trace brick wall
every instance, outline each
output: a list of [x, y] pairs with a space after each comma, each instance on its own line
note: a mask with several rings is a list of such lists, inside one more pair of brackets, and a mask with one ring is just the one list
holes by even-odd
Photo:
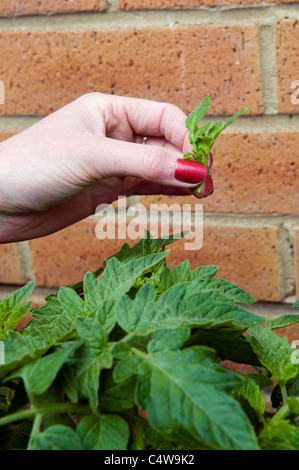
[[[5, 84], [5, 104], [0, 106], [0, 140], [5, 139], [84, 93], [98, 91], [172, 102], [188, 113], [208, 94], [212, 97], [210, 113], [215, 120], [226, 119], [246, 105], [250, 110], [219, 138], [214, 151], [214, 194], [204, 201], [204, 245], [199, 251], [184, 251], [182, 241], [173, 246], [170, 261], [179, 262], [189, 258], [193, 268], [203, 263], [220, 265], [219, 275], [237, 283], [261, 301], [255, 308], [269, 315], [292, 312], [290, 305], [299, 295], [299, 104], [291, 102], [292, 82], [299, 79], [299, 3], [291, 0], [85, 0], [0, 0], [0, 78]], [[37, 305], [46, 293], [58, 287], [81, 279], [86, 271], [96, 269], [104, 259], [119, 249], [124, 240], [99, 241], [95, 235], [96, 217], [91, 217], [60, 232], [44, 238], [14, 244], [0, 245], [0, 296], [33, 278], [37, 285], [34, 299]], [[195, 203], [193, 198], [158, 197], [144, 196], [138, 200], [149, 209], [151, 203]]]

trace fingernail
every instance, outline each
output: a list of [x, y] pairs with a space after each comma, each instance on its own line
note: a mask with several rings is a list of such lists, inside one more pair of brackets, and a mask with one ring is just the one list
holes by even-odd
[[211, 175], [208, 175], [206, 178], [202, 192], [202, 196], [205, 197], [211, 194], [212, 194], [213, 190], [213, 180]]
[[195, 161], [178, 159], [177, 164], [174, 175], [177, 180], [187, 183], [194, 184], [200, 183], [207, 175], [207, 168], [200, 163]]

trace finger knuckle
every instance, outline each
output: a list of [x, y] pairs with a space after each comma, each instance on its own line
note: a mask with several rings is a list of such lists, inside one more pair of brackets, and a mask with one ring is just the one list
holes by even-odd
[[170, 171], [171, 171], [171, 167], [169, 159], [167, 158], [165, 150], [160, 148], [153, 148], [144, 153], [143, 158], [143, 167], [145, 175], [145, 178], [150, 179], [156, 180], [163, 179], [169, 177]]

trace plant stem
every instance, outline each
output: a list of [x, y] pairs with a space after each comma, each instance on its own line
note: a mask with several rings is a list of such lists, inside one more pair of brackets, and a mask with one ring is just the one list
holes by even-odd
[[275, 423], [285, 418], [289, 413], [290, 412], [289, 407], [287, 403], [285, 403], [273, 417], [272, 420], [273, 423]]
[[39, 434], [42, 421], [43, 415], [39, 413], [36, 413], [34, 420], [33, 426], [31, 432], [29, 442], [27, 448], [27, 450], [32, 450], [33, 448], [35, 439], [37, 436]]
[[74, 412], [90, 414], [93, 412], [88, 405], [76, 404], [70, 404], [60, 403], [58, 404], [48, 405], [36, 407], [29, 409], [16, 412], [6, 416], [0, 418], [0, 426], [2, 426], [14, 422], [26, 419], [30, 419], [37, 414], [43, 415], [55, 413], [65, 413]]
[[288, 397], [287, 394], [286, 387], [284, 383], [280, 383], [280, 386], [282, 395], [283, 403], [285, 403]]

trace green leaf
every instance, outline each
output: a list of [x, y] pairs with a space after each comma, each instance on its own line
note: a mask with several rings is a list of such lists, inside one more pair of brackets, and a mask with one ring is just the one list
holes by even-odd
[[33, 448], [33, 450], [84, 450], [79, 437], [74, 430], [66, 426], [62, 425], [55, 425], [48, 428], [43, 432], [36, 436]]
[[246, 335], [246, 339], [251, 345], [256, 352], [261, 363], [271, 372], [273, 379], [278, 381], [283, 384], [289, 379], [296, 375], [298, 371], [298, 364], [293, 364], [291, 361], [291, 356], [294, 350], [289, 345], [286, 337], [280, 338], [270, 330], [261, 326], [256, 326], [248, 330], [249, 335]]
[[41, 356], [45, 353], [55, 344], [55, 340], [48, 334], [42, 331], [37, 331], [32, 328], [30, 336], [26, 336], [16, 332], [9, 332], [7, 337], [2, 340], [5, 351], [5, 364], [0, 365], [0, 377], [4, 377], [11, 371], [24, 365]]
[[98, 282], [98, 291], [103, 301], [113, 299], [117, 299], [122, 295], [129, 291], [138, 278], [147, 272], [164, 258], [169, 252], [162, 252], [164, 253], [151, 254], [135, 260], [135, 259], [123, 265], [116, 259], [112, 259], [108, 262], [106, 270]]
[[194, 141], [195, 141], [200, 138], [200, 137], [205, 136], [206, 132], [208, 131], [212, 124], [212, 122], [208, 122], [208, 123], [196, 129], [195, 133], [194, 134]]
[[[236, 449], [241, 450], [258, 448], [255, 436], [249, 424], [238, 403], [228, 394], [231, 389], [241, 384], [241, 376], [219, 365], [217, 356], [211, 349], [196, 346], [178, 351], [161, 351], [142, 355], [138, 352], [139, 363], [131, 363], [132, 373], [137, 373], [139, 378], [137, 393], [138, 405], [146, 410], [149, 422], [153, 427], [170, 436], [175, 432], [188, 432], [197, 441], [207, 444], [216, 449]], [[121, 369], [121, 362], [117, 367]]]
[[129, 409], [133, 407], [134, 403], [135, 392], [136, 384], [136, 377], [131, 377], [125, 381], [119, 382], [115, 382], [112, 376], [111, 371], [105, 370], [101, 374], [100, 382], [101, 398], [101, 402], [105, 409], [109, 411], [120, 411]]
[[293, 303], [293, 308], [299, 308], [299, 300], [298, 298], [294, 304]]
[[150, 342], [148, 348], [149, 353], [154, 353], [162, 351], [176, 350], [181, 348], [186, 342], [190, 336], [190, 329], [186, 328], [176, 328], [174, 329], [164, 329], [158, 330], [154, 333]]
[[288, 397], [286, 401], [287, 404], [291, 413], [294, 414], [299, 415], [299, 397]]
[[183, 159], [185, 159], [189, 160], [193, 159], [193, 154], [192, 152], [188, 152], [183, 155]]
[[39, 395], [45, 392], [53, 383], [59, 371], [62, 367], [66, 360], [75, 349], [80, 345], [79, 341], [74, 343], [69, 343], [61, 345], [57, 350], [44, 356], [44, 357], [35, 359], [35, 360], [12, 373], [9, 377], [10, 380], [16, 377], [22, 377], [24, 381], [26, 389], [28, 393], [34, 393], [35, 395]]
[[165, 328], [171, 328], [181, 326], [208, 328], [215, 328], [220, 326], [233, 327], [244, 331], [250, 326], [262, 323], [264, 319], [249, 312], [238, 306], [219, 302], [217, 291], [204, 291], [198, 293], [190, 287], [194, 283], [182, 283], [172, 287], [156, 299], [156, 293], [154, 287], [148, 284], [141, 288], [134, 299], [124, 296], [119, 301], [117, 316], [117, 320], [122, 329], [128, 332], [135, 332], [136, 335], [146, 335], [158, 329]]
[[24, 301], [31, 295], [35, 284], [34, 282], [30, 282], [21, 288], [10, 294], [0, 303], [0, 338], [4, 338], [7, 334], [8, 331], [13, 331], [17, 326], [20, 320], [29, 312], [32, 305], [32, 301], [24, 305], [23, 306]]
[[263, 429], [260, 434], [259, 439], [259, 443], [262, 450], [299, 450], [299, 431], [298, 427], [286, 421], [280, 421], [274, 423], [272, 419]]
[[110, 348], [107, 345], [108, 337], [106, 332], [91, 318], [82, 318], [78, 317], [76, 321], [76, 326], [81, 338], [86, 341], [77, 349], [69, 360], [70, 365], [72, 365], [75, 373], [78, 393], [80, 397], [87, 398], [92, 410], [96, 409], [98, 405], [98, 401], [99, 381], [101, 368], [112, 368], [113, 360]]
[[267, 321], [266, 326], [268, 329], [272, 330], [289, 326], [299, 322], [299, 315], [283, 315], [273, 319]]
[[210, 103], [209, 102], [209, 96], [208, 96], [204, 98], [204, 99], [200, 104], [200, 105], [195, 108], [189, 115], [186, 120], [185, 124], [188, 130], [189, 128], [190, 132], [190, 133], [194, 133], [200, 121], [205, 115], [207, 112], [209, 108]]
[[90, 416], [84, 417], [80, 422], [77, 428], [77, 433], [83, 446], [84, 450], [126, 450], [129, 439], [129, 428], [127, 423], [120, 417], [116, 415], [101, 415], [100, 417]]
[[236, 330], [228, 328], [212, 328], [203, 330], [201, 329], [194, 331], [193, 335], [190, 339], [190, 344], [204, 345], [215, 349], [222, 360], [228, 360], [243, 364], [249, 364], [255, 366], [261, 366], [259, 359], [252, 349], [251, 345], [246, 340], [239, 330]]
[[245, 380], [243, 382], [234, 392], [234, 396], [236, 397], [240, 396], [247, 401], [260, 418], [262, 418], [264, 414], [265, 410], [265, 406], [266, 406], [263, 393], [260, 388], [252, 378], [248, 376], [244, 376]]
[[235, 120], [249, 109], [248, 107], [247, 107], [243, 109], [238, 113], [236, 114], [231, 118], [215, 133], [214, 138], [215, 139], [217, 138], [219, 134], [225, 130], [228, 126], [232, 124]]
[[216, 290], [223, 296], [234, 302], [241, 303], [247, 305], [251, 304], [257, 301], [254, 297], [236, 285], [229, 281], [219, 278], [208, 278], [206, 279], [201, 279], [197, 285], [193, 283], [190, 287], [190, 290], [193, 290], [194, 286], [195, 286], [196, 291], [206, 289], [211, 289]]
[[201, 266], [195, 269], [190, 271], [189, 280], [191, 281], [200, 279], [211, 278], [216, 275], [217, 272], [219, 268], [215, 265], [211, 265], [207, 266]]
[[216, 136], [217, 132], [221, 129], [222, 125], [222, 122], [218, 121], [220, 122], [216, 122], [211, 128], [208, 133], [208, 136], [214, 139], [216, 138]]

